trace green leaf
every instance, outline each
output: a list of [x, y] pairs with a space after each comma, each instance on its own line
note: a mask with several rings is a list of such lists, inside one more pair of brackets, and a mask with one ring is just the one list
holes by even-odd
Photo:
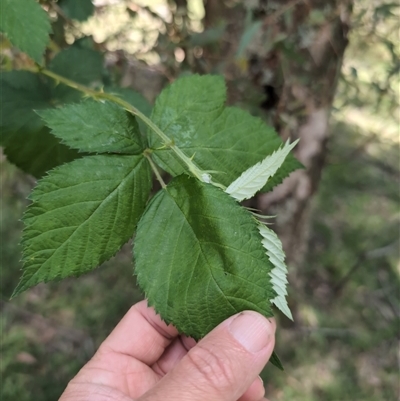
[[[160, 94], [154, 107], [151, 119], [188, 157], [192, 157], [197, 166], [203, 170], [212, 172], [213, 181], [228, 186], [233, 181], [240, 176], [242, 172], [259, 162], [279, 148], [282, 144], [281, 140], [273, 129], [265, 124], [260, 118], [253, 117], [245, 111], [235, 107], [223, 107], [226, 93], [222, 78], [215, 76], [202, 76], [194, 75], [177, 80]], [[166, 148], [155, 133], [148, 131], [150, 147], [154, 149], [154, 159], [159, 166], [175, 177], [186, 172], [187, 168], [167, 146]], [[294, 159], [289, 159], [281, 173], [279, 170], [273, 182], [278, 183], [290, 173], [293, 167], [298, 167], [298, 162]]]
[[44, 178], [39, 183], [30, 196], [32, 203], [28, 208], [23, 218], [25, 226], [23, 234], [23, 276], [13, 296], [39, 283], [86, 273], [113, 256], [132, 235], [146, 204], [151, 187], [151, 170], [147, 161], [141, 156], [96, 155], [83, 158], [54, 169]]
[[41, 80], [38, 75], [24, 71], [12, 71], [10, 72], [2, 72], [0, 76], [1, 89], [0, 96], [1, 118], [0, 122], [2, 130], [2, 140], [6, 139], [9, 133], [27, 127], [33, 131], [43, 126], [43, 124], [33, 111], [34, 106], [39, 109], [50, 107], [50, 100], [51, 98], [49, 89], [46, 85], [45, 81]]
[[[279, 148], [282, 144], [281, 140], [273, 129], [265, 124], [260, 118], [254, 117], [247, 112], [236, 107], [223, 107], [225, 96], [225, 88], [221, 77], [207, 75], [203, 76], [195, 75], [179, 79], [162, 91], [156, 101], [151, 119], [188, 157], [192, 157], [197, 166], [203, 170], [212, 171], [213, 181], [227, 186], [238, 177], [245, 170], [259, 162]], [[154, 150], [153, 156], [156, 163], [171, 175], [176, 176], [186, 172], [187, 168], [170, 149], [163, 144], [156, 134], [149, 130], [150, 145]], [[263, 190], [270, 190], [301, 165], [294, 157], [289, 156], [282, 166]]]
[[235, 313], [249, 309], [257, 311], [265, 316], [272, 316], [270, 301], [276, 295], [270, 282], [269, 274], [273, 267], [266, 254], [261, 242], [262, 238], [258, 230], [258, 224], [250, 212], [239, 205], [235, 200], [218, 188], [184, 175], [173, 179], [166, 188], [158, 193], [151, 201], [138, 225], [134, 248], [135, 269], [140, 287], [144, 290], [149, 302], [166, 321], [175, 325], [182, 332], [196, 339], [201, 338], [221, 322]]
[[102, 53], [86, 48], [75, 47], [73, 46], [61, 51], [54, 57], [49, 66], [50, 70], [64, 77], [85, 85], [90, 84], [97, 81], [101, 83], [103, 71], [103, 58]]
[[37, 178], [41, 177], [49, 170], [64, 163], [74, 160], [80, 157], [79, 153], [61, 144], [58, 139], [54, 137], [46, 127], [43, 127], [37, 131], [18, 131], [13, 133], [5, 144], [4, 152], [7, 157], [8, 161], [14, 164], [25, 172], [30, 174]]
[[[171, 85], [164, 89], [158, 97], [151, 117], [152, 121], [168, 136], [173, 139], [179, 141], [181, 146], [185, 144], [185, 140], [191, 142], [202, 122], [213, 121], [222, 113], [226, 97], [226, 90], [224, 81], [222, 77], [209, 75], [202, 76], [196, 75], [192, 75], [177, 80]], [[150, 145], [157, 147], [160, 145], [159, 138], [149, 129], [149, 134], [151, 138]]]
[[288, 142], [281, 148], [280, 148], [260, 162], [246, 170], [240, 177], [230, 184], [226, 191], [230, 195], [238, 201], [242, 201], [252, 197], [265, 186], [269, 179], [276, 174], [277, 171], [281, 166], [291, 150], [295, 147], [299, 140], [297, 140], [291, 144]]
[[275, 352], [273, 352], [269, 361], [270, 362], [281, 370], [284, 371], [284, 368], [278, 356]]
[[287, 292], [286, 288], [287, 284], [287, 268], [284, 262], [285, 258], [285, 255], [283, 251], [281, 242], [275, 232], [271, 230], [261, 223], [258, 228], [260, 233], [263, 237], [262, 242], [270, 261], [274, 267], [270, 273], [271, 281], [273, 288], [277, 294], [275, 298], [270, 301], [290, 319], [294, 320], [286, 300]]
[[103, 102], [92, 100], [88, 100], [78, 104], [74, 104], [66, 106], [62, 108], [45, 110], [38, 113], [44, 120], [47, 126], [51, 128], [54, 135], [62, 140], [63, 143], [72, 148], [91, 153], [108, 153], [137, 154], [142, 153], [146, 146], [141, 137], [138, 125], [134, 116], [115, 104], [107, 101]]
[[78, 153], [61, 144], [48, 130], [33, 109], [41, 110], [52, 106], [51, 90], [45, 81], [35, 74], [23, 71], [3, 72], [0, 77], [0, 127], [1, 133], [0, 142], [9, 161], [15, 164], [26, 172], [38, 177], [42, 176], [46, 171], [58, 165], [74, 159], [78, 157]]
[[[103, 73], [103, 57], [101, 53], [87, 48], [83, 48], [75, 46], [72, 46], [59, 52], [49, 64], [49, 69], [57, 74], [81, 84], [89, 86], [102, 85]], [[67, 103], [76, 102], [80, 100], [82, 96], [78, 91], [62, 84], [58, 84], [53, 88], [54, 96], [55, 97], [62, 100], [62, 102]]]
[[150, 117], [152, 110], [152, 106], [148, 100], [141, 94], [131, 89], [127, 88], [109, 87], [105, 87], [105, 92], [116, 95], [129, 103], [135, 107], [145, 115], [145, 116]]
[[[152, 110], [152, 106], [143, 95], [135, 91], [128, 88], [123, 88], [107, 87], [103, 89], [105, 92], [116, 95], [129, 103], [135, 107], [146, 116], [150, 117]], [[144, 133], [147, 131], [147, 126], [139, 119], [138, 122], [141, 132]]]
[[68, 18], [73, 19], [80, 21], [84, 21], [88, 19], [94, 12], [95, 8], [91, 0], [59, 0], [58, 3], [61, 8], [65, 14]]
[[40, 65], [42, 62], [43, 54], [49, 41], [49, 34], [51, 31], [51, 27], [48, 15], [35, 0], [0, 0], [0, 31], [4, 32], [13, 45], [17, 47], [22, 51], [26, 53]]

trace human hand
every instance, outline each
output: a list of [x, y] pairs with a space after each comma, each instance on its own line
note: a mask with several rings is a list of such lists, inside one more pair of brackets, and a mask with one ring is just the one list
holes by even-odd
[[247, 311], [233, 316], [222, 323], [197, 344], [193, 339], [180, 335], [173, 326], [165, 324], [152, 308], [148, 307], [145, 300], [133, 306], [110, 335], [101, 345], [94, 357], [87, 363], [69, 384], [59, 401], [224, 401], [265, 401], [263, 384], [258, 375], [271, 356], [274, 347], [275, 323], [273, 319], [268, 320], [255, 312]]

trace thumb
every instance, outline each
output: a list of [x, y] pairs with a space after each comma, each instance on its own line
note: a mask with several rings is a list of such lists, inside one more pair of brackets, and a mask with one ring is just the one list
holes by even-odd
[[219, 325], [193, 348], [187, 354], [172, 371], [167, 374], [157, 385], [139, 400], [144, 401], [172, 400], [177, 401], [235, 401], [241, 397], [255, 380], [271, 356], [274, 346], [275, 323], [273, 319], [269, 320], [254, 311], [245, 311], [230, 318]]

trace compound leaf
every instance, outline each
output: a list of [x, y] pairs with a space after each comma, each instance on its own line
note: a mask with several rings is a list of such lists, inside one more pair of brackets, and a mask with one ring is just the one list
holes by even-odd
[[272, 303], [286, 315], [289, 319], [294, 320], [286, 300], [287, 292], [286, 288], [287, 284], [287, 268], [284, 262], [285, 258], [285, 255], [283, 251], [281, 242], [275, 232], [264, 225], [260, 224], [258, 228], [260, 233], [263, 237], [262, 242], [270, 261], [274, 267], [270, 273], [271, 281], [273, 288], [276, 293], [276, 297], [271, 300]]
[[248, 309], [257, 311], [268, 317], [272, 315], [270, 300], [276, 295], [270, 282], [269, 274], [273, 267], [266, 254], [261, 242], [262, 238], [258, 230], [258, 224], [249, 211], [241, 207], [235, 200], [218, 188], [183, 175], [174, 179], [152, 199], [138, 225], [134, 248], [135, 269], [140, 287], [144, 290], [149, 301], [166, 321], [175, 325], [182, 332], [196, 339], [201, 338], [221, 322], [235, 313]]
[[[194, 162], [203, 170], [212, 171], [213, 180], [227, 186], [238, 177], [243, 171], [259, 162], [279, 148], [282, 142], [274, 130], [261, 120], [236, 107], [224, 107], [225, 91], [222, 78], [214, 76], [199, 76], [195, 75], [179, 79], [163, 91], [158, 98], [154, 107], [152, 117], [153, 122], [188, 156], [193, 158]], [[163, 144], [153, 132], [149, 131], [150, 145], [154, 150], [154, 159], [161, 167], [172, 175], [176, 176], [184, 173], [187, 169], [171, 150]], [[290, 172], [299, 167], [299, 163], [284, 164], [284, 169], [276, 174], [274, 184], [280, 183]]]
[[62, 140], [63, 143], [72, 148], [91, 153], [108, 153], [137, 154], [142, 153], [145, 148], [145, 143], [140, 133], [138, 125], [134, 116], [115, 104], [110, 102], [100, 102], [93, 100], [88, 100], [78, 104], [74, 104], [68, 105], [62, 108], [44, 110], [38, 113], [44, 120], [47, 126], [51, 128], [54, 135]]
[[151, 170], [147, 161], [141, 156], [96, 155], [83, 158], [56, 168], [40, 181], [30, 196], [32, 203], [28, 208], [23, 218], [25, 226], [22, 242], [23, 248], [23, 276], [13, 296], [39, 283], [82, 274], [91, 270], [114, 255], [133, 234], [136, 225], [145, 207], [151, 187]]
[[230, 184], [226, 191], [226, 192], [239, 201], [243, 201], [252, 197], [265, 186], [268, 181], [277, 171], [281, 166], [291, 150], [295, 147], [298, 142], [298, 140], [289, 145], [288, 141], [284, 146], [265, 158], [263, 161], [258, 163], [247, 170], [236, 180]]
[[12, 44], [27, 54], [39, 64], [42, 62], [42, 57], [49, 40], [49, 34], [51, 31], [51, 25], [47, 14], [35, 0], [0, 0], [0, 31], [4, 32]]

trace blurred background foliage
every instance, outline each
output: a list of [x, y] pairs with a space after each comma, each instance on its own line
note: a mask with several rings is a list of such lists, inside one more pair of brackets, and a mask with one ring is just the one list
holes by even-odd
[[[301, 277], [290, 292], [290, 304], [296, 308], [296, 321], [292, 324], [279, 316], [277, 348], [287, 370], [282, 373], [268, 365], [263, 373], [268, 397], [273, 401], [359, 400], [399, 400], [399, 279], [400, 269], [399, 246], [399, 130], [400, 8], [398, 3], [381, 0], [355, 0], [351, 14], [349, 40], [340, 74], [330, 122], [331, 135], [317, 195], [308, 200], [311, 206], [308, 251], [295, 277]], [[178, 76], [192, 72], [224, 74], [228, 82], [231, 103], [236, 103], [271, 121], [273, 117], [264, 106], [274, 95], [267, 91], [265, 82], [252, 79], [254, 46], [260, 33], [266, 18], [272, 28], [277, 20], [288, 24], [292, 14], [287, 12], [300, 1], [279, 2], [253, 0], [245, 2], [226, 0], [224, 11], [235, 12], [236, 20], [216, 12], [209, 1], [205, 7], [202, 0], [58, 0], [41, 0], [52, 17], [53, 37], [47, 56], [49, 60], [67, 46], [104, 52], [96, 61], [79, 57], [73, 61], [76, 67], [95, 75], [96, 84], [134, 88], [151, 103], [164, 85]], [[20, 171], [2, 155], [1, 164], [1, 286], [1, 400], [56, 400], [78, 369], [89, 359], [100, 343], [132, 304], [142, 298], [133, 278], [129, 243], [113, 260], [86, 276], [35, 287], [10, 302], [9, 298], [19, 279], [21, 267], [19, 241], [22, 227], [19, 220], [27, 204], [26, 197], [35, 182], [34, 178]], [[279, 47], [289, 63], [302, 63], [301, 55], [295, 49], [291, 38], [283, 32], [264, 43], [262, 49], [266, 54]], [[10, 46], [6, 38], [1, 36], [1, 71], [28, 66], [31, 60]], [[314, 43], [313, 26], [320, 24], [329, 12], [327, 7], [309, 12], [307, 28], [301, 28], [300, 43]]]

